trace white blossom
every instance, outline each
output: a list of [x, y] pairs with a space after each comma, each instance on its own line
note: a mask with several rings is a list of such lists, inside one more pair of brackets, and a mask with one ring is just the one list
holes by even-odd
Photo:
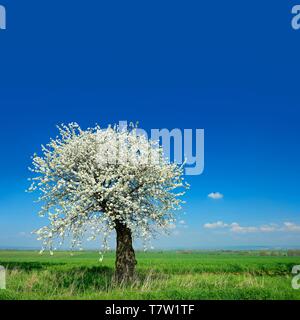
[[[40, 194], [39, 200], [42, 204], [39, 214], [41, 217], [48, 216], [49, 224], [35, 231], [44, 248], [49, 248], [52, 252], [55, 241], [63, 242], [65, 238], [71, 238], [72, 247], [81, 247], [83, 237], [89, 232], [88, 240], [94, 240], [102, 236], [102, 248], [100, 254], [102, 258], [102, 251], [108, 249], [108, 238], [114, 230], [117, 219], [130, 228], [134, 237], [140, 237], [147, 242], [155, 233], [159, 229], [169, 231], [169, 226], [177, 219], [173, 211], [179, 209], [182, 202], [180, 198], [189, 185], [182, 180], [183, 167], [167, 161], [163, 155], [162, 149], [157, 142], [136, 134], [137, 127], [131, 126], [129, 130], [121, 130], [117, 125], [102, 129], [98, 126], [83, 131], [76, 122], [71, 124], [58, 126], [59, 136], [51, 140], [46, 146], [42, 146], [42, 156], [34, 155], [32, 171], [34, 175], [29, 191], [39, 190]], [[176, 193], [172, 192], [177, 188], [183, 189]]]

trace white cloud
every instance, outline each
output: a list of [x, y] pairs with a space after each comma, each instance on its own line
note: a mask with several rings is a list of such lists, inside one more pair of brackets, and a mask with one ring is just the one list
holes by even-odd
[[178, 227], [180, 228], [187, 229], [188, 227], [188, 226], [185, 220], [181, 219], [183, 220], [179, 220], [178, 223]]
[[234, 232], [235, 233], [250, 233], [257, 232], [259, 229], [257, 227], [249, 226], [241, 226], [237, 223], [235, 222], [231, 224], [230, 225], [230, 231]]
[[167, 227], [167, 228], [172, 229], [176, 229], [176, 225], [173, 223], [169, 223]]
[[210, 229], [223, 228], [228, 227], [229, 225], [224, 223], [223, 221], [219, 221], [212, 223], [208, 223], [204, 224], [204, 228]]
[[278, 225], [273, 223], [265, 225], [257, 226], [242, 226], [238, 223], [236, 222], [230, 223], [226, 223], [222, 221], [218, 221], [210, 223], [205, 223], [203, 226], [204, 228], [209, 229], [225, 228], [234, 233], [257, 233], [262, 232], [260, 233], [277, 232], [300, 232], [300, 225], [298, 225], [292, 222], [285, 222], [281, 225]]
[[271, 225], [264, 225], [259, 227], [261, 228], [259, 228], [261, 232], [273, 232], [278, 230], [278, 226], [274, 224], [269, 224]]
[[208, 197], [215, 200], [221, 199], [225, 196], [219, 192], [213, 192], [209, 194], [208, 193]]
[[284, 225], [283, 230], [285, 231], [300, 232], [300, 225], [294, 224], [296, 223], [288, 222], [284, 222]]

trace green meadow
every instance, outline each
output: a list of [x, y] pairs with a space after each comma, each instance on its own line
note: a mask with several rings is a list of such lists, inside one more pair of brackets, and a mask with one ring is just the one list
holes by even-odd
[[293, 289], [291, 285], [292, 277], [291, 269], [295, 265], [300, 265], [300, 257], [297, 252], [273, 251], [223, 251], [219, 252], [187, 251], [137, 252], [137, 258], [138, 262], [136, 279], [131, 283], [118, 284], [114, 280], [114, 252], [106, 253], [103, 261], [99, 262], [99, 254], [95, 252], [75, 252], [71, 256], [70, 252], [56, 252], [52, 257], [47, 253], [41, 255], [36, 251], [0, 251], [0, 264], [6, 268], [6, 290], [0, 290], [0, 299], [164, 299], [300, 299], [300, 290]]

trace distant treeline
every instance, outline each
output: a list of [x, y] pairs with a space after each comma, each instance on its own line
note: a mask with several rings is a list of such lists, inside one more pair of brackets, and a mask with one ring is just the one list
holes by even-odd
[[286, 250], [282, 249], [278, 250], [272, 249], [265, 249], [263, 250], [214, 250], [216, 251], [210, 250], [177, 250], [176, 253], [181, 254], [191, 254], [195, 253], [218, 254], [230, 254], [258, 256], [300, 256], [300, 249], [290, 249]]

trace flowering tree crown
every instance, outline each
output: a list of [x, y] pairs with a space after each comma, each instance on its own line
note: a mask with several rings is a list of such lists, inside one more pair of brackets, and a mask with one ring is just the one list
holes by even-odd
[[[43, 251], [47, 246], [52, 251], [57, 240], [61, 243], [67, 237], [72, 239], [72, 247], [81, 246], [83, 237], [88, 234], [88, 240], [93, 240], [102, 235], [102, 249], [108, 249], [108, 237], [116, 227], [116, 223], [121, 223], [132, 231], [133, 236], [148, 240], [159, 229], [167, 231], [171, 224], [175, 222], [174, 210], [180, 209], [182, 201], [180, 197], [188, 186], [183, 180], [183, 167], [170, 163], [164, 158], [162, 150], [157, 141], [150, 140], [137, 132], [137, 127], [132, 125], [128, 130], [123, 130], [117, 125], [102, 129], [98, 126], [83, 131], [76, 122], [71, 124], [58, 126], [60, 135], [42, 147], [42, 156], [34, 155], [31, 171], [35, 173], [29, 192], [38, 189], [41, 193], [39, 199], [42, 203], [41, 216], [47, 215], [50, 223], [36, 231], [39, 240], [43, 241]], [[180, 192], [174, 192], [178, 187]]]

